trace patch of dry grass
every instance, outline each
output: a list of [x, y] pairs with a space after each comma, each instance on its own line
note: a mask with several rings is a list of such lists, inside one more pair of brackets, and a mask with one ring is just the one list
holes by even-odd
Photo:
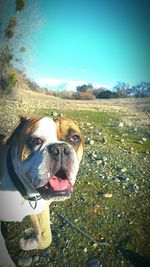
[[[52, 111], [56, 111], [58, 114], [62, 113], [78, 121], [85, 137], [85, 151], [81, 167], [76, 184], [76, 189], [71, 199], [62, 203], [54, 203], [51, 207], [51, 216], [53, 235], [54, 241], [46, 253], [38, 251], [26, 252], [28, 256], [38, 256], [39, 260], [37, 263], [33, 262], [32, 267], [38, 266], [43, 267], [47, 266], [56, 267], [69, 266], [73, 267], [80, 266], [86, 266], [87, 259], [92, 255], [96, 256], [100, 261], [103, 267], [113, 266], [118, 267], [132, 267], [132, 261], [117, 252], [117, 246], [129, 237], [129, 241], [122, 245], [131, 253], [137, 253], [137, 259], [143, 255], [146, 259], [149, 255], [149, 250], [150, 246], [148, 238], [149, 200], [149, 171], [148, 164], [150, 160], [149, 145], [149, 108], [150, 98], [132, 99], [120, 99], [85, 101], [79, 101], [65, 100], [30, 91], [22, 91], [13, 96], [0, 96], [0, 132], [7, 134], [18, 120], [18, 115], [51, 115]], [[8, 233], [7, 244], [10, 252], [16, 263], [19, 256], [23, 253], [18, 247], [19, 240], [24, 227], [30, 227], [27, 217], [22, 224], [14, 223], [8, 223]], [[62, 214], [86, 233], [96, 240], [105, 240], [110, 243], [111, 247], [106, 247], [93, 243], [68, 225], [61, 221], [57, 216], [57, 212]], [[105, 193], [111, 193], [112, 198], [104, 198]], [[92, 144], [88, 141], [92, 139], [95, 142]], [[124, 127], [119, 127], [120, 121]], [[143, 137], [147, 140], [142, 142]]]

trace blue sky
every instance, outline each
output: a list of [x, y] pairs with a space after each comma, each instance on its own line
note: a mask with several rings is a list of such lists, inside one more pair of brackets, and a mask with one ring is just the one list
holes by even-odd
[[37, 0], [41, 16], [44, 16], [44, 22], [39, 32], [38, 31], [31, 41], [34, 43], [34, 56], [27, 71], [28, 76], [37, 82], [41, 85], [49, 85], [50, 87], [64, 89], [74, 89], [78, 84], [91, 83], [96, 86], [105, 85], [110, 88], [116, 85], [117, 81], [123, 81], [132, 84], [136, 84], [141, 81], [150, 81], [150, 0], [146, 0], [69, 0]]

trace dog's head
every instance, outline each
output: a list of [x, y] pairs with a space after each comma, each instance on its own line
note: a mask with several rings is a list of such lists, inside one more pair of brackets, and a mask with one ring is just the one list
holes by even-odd
[[19, 123], [6, 143], [11, 146], [11, 157], [14, 170], [21, 181], [26, 181], [35, 189], [39, 192], [42, 198], [47, 199], [53, 199], [62, 200], [69, 197], [73, 189], [83, 152], [83, 137], [76, 123], [69, 119], [59, 117], [54, 120], [48, 117], [39, 118], [35, 117], [36, 118], [21, 118]]

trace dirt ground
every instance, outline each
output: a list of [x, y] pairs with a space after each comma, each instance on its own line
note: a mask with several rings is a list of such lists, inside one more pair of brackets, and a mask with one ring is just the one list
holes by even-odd
[[[87, 261], [93, 257], [99, 262], [99, 267], [118, 267], [149, 266], [150, 261], [149, 254], [150, 249], [149, 234], [150, 211], [149, 192], [150, 185], [149, 181], [150, 145], [150, 98], [97, 100], [93, 101], [81, 101], [63, 100], [27, 90], [28, 91], [20, 91], [10, 96], [0, 96], [0, 130], [1, 134], [10, 134], [20, 115], [53, 116], [60, 115], [69, 116], [77, 121], [84, 135], [85, 143], [85, 150], [80, 170], [76, 184], [76, 189], [72, 197], [68, 200], [62, 203], [54, 203], [50, 208], [53, 237], [53, 242], [48, 250], [41, 252], [38, 251], [26, 252], [21, 251], [18, 244], [20, 239], [24, 233], [26, 228], [30, 228], [30, 224], [27, 218], [21, 223], [5, 223], [7, 230], [6, 241], [10, 254], [18, 267], [21, 257], [26, 257], [21, 266], [60, 267], [87, 267]], [[82, 230], [83, 234], [62, 219], [61, 215]], [[109, 247], [102, 245], [104, 242], [109, 243]]]

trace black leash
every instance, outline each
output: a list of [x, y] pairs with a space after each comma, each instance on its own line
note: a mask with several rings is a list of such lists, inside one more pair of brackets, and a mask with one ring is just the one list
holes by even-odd
[[73, 223], [66, 218], [64, 217], [65, 216], [59, 213], [57, 213], [58, 217], [63, 221], [64, 221], [69, 225], [76, 230], [81, 234], [85, 236], [87, 238], [94, 243], [96, 243], [103, 246], [109, 246], [111, 245], [107, 242], [105, 242], [98, 240], [93, 239], [90, 235], [86, 233], [81, 229]]

